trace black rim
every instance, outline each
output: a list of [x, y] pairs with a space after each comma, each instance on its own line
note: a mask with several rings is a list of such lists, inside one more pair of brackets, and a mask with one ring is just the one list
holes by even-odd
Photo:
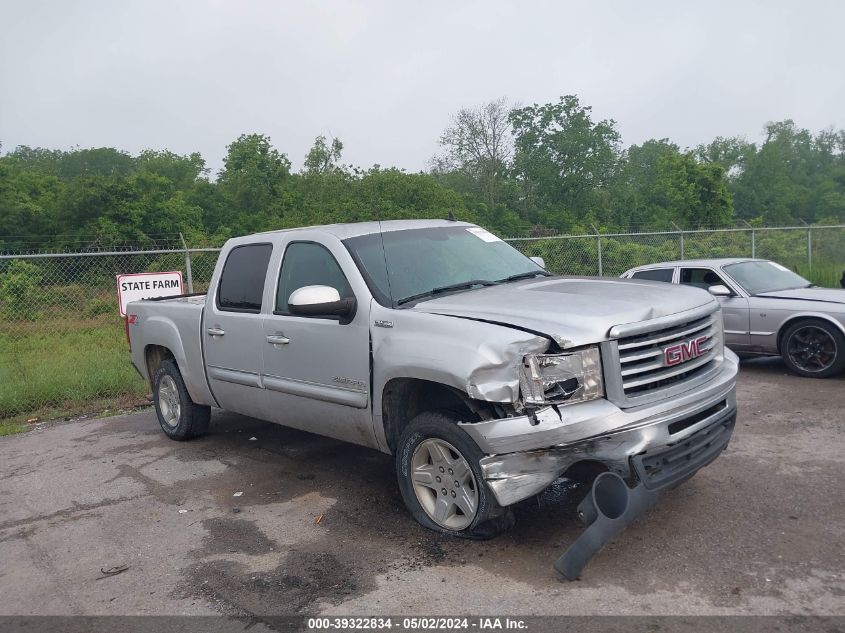
[[837, 353], [837, 347], [834, 338], [825, 330], [816, 326], [804, 326], [793, 332], [788, 341], [787, 352], [791, 361], [799, 368], [808, 372], [820, 372], [830, 368], [834, 364]]

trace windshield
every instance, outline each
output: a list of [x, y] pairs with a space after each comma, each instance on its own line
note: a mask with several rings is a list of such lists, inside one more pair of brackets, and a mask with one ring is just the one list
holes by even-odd
[[781, 265], [770, 261], [749, 261], [723, 266], [724, 270], [751, 295], [781, 290], [809, 287], [812, 283]]
[[460, 290], [492, 282], [502, 282], [515, 275], [548, 274], [530, 259], [497, 237], [483, 229], [472, 226], [454, 226], [404, 230], [365, 235], [343, 241], [361, 271], [376, 299], [384, 305], [397, 306], [415, 296], [446, 290], [448, 286], [473, 282]]

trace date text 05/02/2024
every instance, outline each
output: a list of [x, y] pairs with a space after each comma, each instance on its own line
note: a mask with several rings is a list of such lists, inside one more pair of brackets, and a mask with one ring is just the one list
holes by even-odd
[[401, 618], [385, 617], [318, 617], [308, 619], [306, 627], [310, 630], [387, 630], [393, 629], [410, 631], [417, 630], [443, 630], [447, 631], [464, 630], [525, 630], [529, 627], [523, 619], [503, 617], [405, 617]]

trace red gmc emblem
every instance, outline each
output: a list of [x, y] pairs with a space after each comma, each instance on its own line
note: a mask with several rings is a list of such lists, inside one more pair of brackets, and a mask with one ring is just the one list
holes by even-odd
[[709, 350], [703, 346], [708, 339], [705, 335], [700, 337], [664, 348], [664, 357], [665, 365], [671, 367], [689, 361], [702, 355]]

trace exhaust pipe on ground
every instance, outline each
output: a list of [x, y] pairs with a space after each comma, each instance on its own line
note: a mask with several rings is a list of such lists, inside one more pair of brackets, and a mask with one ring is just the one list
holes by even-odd
[[614, 537], [638, 517], [656, 503], [660, 493], [655, 490], [649, 490], [641, 483], [631, 489], [619, 475], [611, 472], [603, 472], [596, 478], [590, 491], [578, 506], [578, 516], [587, 526], [585, 530], [554, 564], [555, 569], [568, 580], [576, 580], [590, 560]]

